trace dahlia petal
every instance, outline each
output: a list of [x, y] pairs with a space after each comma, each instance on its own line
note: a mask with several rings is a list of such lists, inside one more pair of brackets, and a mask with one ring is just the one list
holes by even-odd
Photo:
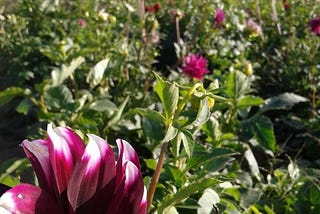
[[125, 161], [129, 161], [136, 165], [136, 167], [140, 170], [141, 170], [141, 166], [140, 165], [138, 156], [136, 152], [132, 146], [126, 141], [122, 139], [117, 139], [116, 142], [119, 150], [119, 154], [118, 161], [123, 166]]
[[145, 186], [144, 185], [144, 190], [142, 199], [140, 203], [140, 208], [138, 213], [141, 214], [146, 214], [147, 212], [147, 190]]
[[59, 194], [66, 190], [68, 184], [75, 164], [80, 158], [84, 150], [84, 144], [80, 137], [75, 133], [71, 130], [66, 128], [60, 127], [53, 129], [52, 124], [49, 124], [47, 129], [49, 146], [50, 161], [54, 175], [54, 176]]
[[44, 213], [50, 213], [63, 214], [62, 210], [49, 194], [43, 190], [39, 188], [29, 184], [20, 184], [15, 187], [9, 190], [1, 196], [0, 201], [0, 209], [1, 213], [21, 213], [25, 214]]
[[67, 192], [69, 201], [74, 211], [75, 210], [86, 202], [95, 194], [106, 186], [115, 176], [115, 161], [114, 154], [110, 146], [101, 138], [95, 135], [88, 135], [89, 139], [89, 142], [80, 160], [75, 167], [71, 178], [69, 183]]
[[141, 169], [138, 156], [133, 147], [126, 141], [121, 139], [117, 139], [116, 141], [118, 148], [118, 158], [116, 166], [117, 171], [116, 182], [116, 186], [117, 186], [122, 182], [124, 175], [124, 171], [125, 171], [124, 167], [124, 163], [127, 161], [131, 161], [132, 163], [136, 165], [136, 166], [141, 172]]
[[31, 141], [25, 140], [22, 142], [22, 146], [27, 157], [31, 163], [34, 169], [38, 179], [40, 187], [45, 190], [49, 192], [54, 194], [51, 177], [51, 168], [49, 158], [48, 146], [48, 142], [45, 140], [39, 140]]
[[144, 208], [142, 203], [141, 207], [141, 202], [143, 198], [144, 192], [144, 185], [142, 176], [140, 171], [135, 164], [127, 160], [124, 164], [125, 174], [124, 178], [119, 186], [114, 196], [112, 203], [112, 210], [114, 210], [114, 213], [121, 214], [128, 214], [126, 213], [138, 214], [142, 212]]

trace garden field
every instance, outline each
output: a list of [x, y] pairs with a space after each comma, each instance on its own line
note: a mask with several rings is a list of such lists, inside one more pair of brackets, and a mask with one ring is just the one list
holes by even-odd
[[22, 0], [12, 1], [0, 0], [0, 213], [54, 213], [69, 214], [102, 213], [129, 214], [208, 214], [212, 213], [243, 214], [320, 214], [320, 0], [86, 0]]

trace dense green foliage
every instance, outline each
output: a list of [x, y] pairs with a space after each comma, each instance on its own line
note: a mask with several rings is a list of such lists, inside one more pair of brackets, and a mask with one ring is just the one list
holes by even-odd
[[[97, 134], [107, 139], [111, 144], [119, 137], [125, 139], [134, 146], [141, 159], [146, 186], [153, 186], [151, 179], [155, 172], [161, 172], [152, 203], [151, 213], [320, 213], [320, 189], [319, 184], [320, 168], [320, 91], [320, 58], [319, 51], [320, 37], [309, 31], [309, 20], [320, 15], [320, 2], [315, 0], [264, 1], [260, 0], [239, 1], [223, 0], [150, 1], [82, 0], [59, 1], [51, 0], [20, 0], [16, 4], [0, 8], [0, 107], [16, 109], [16, 113], [32, 119], [26, 138], [33, 139], [43, 137], [47, 122], [68, 126], [82, 134], [87, 133]], [[9, 159], [0, 165], [0, 182], [13, 186], [20, 182], [21, 173], [30, 166], [25, 159]], [[208, 60], [209, 73], [205, 75], [203, 81], [187, 77], [182, 71], [183, 59], [191, 53], [199, 54]], [[215, 20], [218, 7], [224, 12], [225, 18], [219, 26]], [[155, 169], [159, 156], [166, 157], [162, 169]]]

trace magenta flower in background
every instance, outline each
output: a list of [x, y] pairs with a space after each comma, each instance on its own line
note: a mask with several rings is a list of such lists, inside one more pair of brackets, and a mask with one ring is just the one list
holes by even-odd
[[[138, 156], [132, 146], [127, 142], [121, 139], [117, 139], [118, 153], [118, 157], [116, 162], [113, 151], [107, 142], [95, 135], [91, 134], [88, 135], [89, 141], [86, 147], [83, 141], [75, 132], [70, 129], [62, 127], [53, 128], [49, 123], [47, 131], [47, 139], [43, 139], [32, 141], [24, 140], [22, 146], [36, 173], [40, 187], [22, 183], [5, 192], [0, 199], [0, 213], [17, 213], [32, 214], [36, 213], [73, 214], [98, 213], [99, 214], [113, 213], [118, 214], [146, 214], [146, 189], [144, 185]], [[2, 189], [7, 187], [0, 185]]]
[[314, 18], [309, 21], [309, 28], [312, 33], [318, 36], [320, 35], [320, 17], [316, 17], [318, 18]]
[[190, 54], [188, 56], [183, 58], [183, 62], [182, 71], [191, 78], [196, 78], [200, 80], [203, 80], [203, 76], [209, 72], [207, 69], [207, 65], [208, 63], [206, 59], [200, 55]]
[[86, 21], [84, 19], [80, 18], [77, 20], [78, 27], [79, 26], [84, 28], [85, 26], [86, 28]]
[[215, 22], [215, 28], [220, 28], [222, 23], [223, 22], [225, 18], [225, 14], [224, 14], [223, 10], [222, 10], [219, 8], [218, 7], [216, 11]]

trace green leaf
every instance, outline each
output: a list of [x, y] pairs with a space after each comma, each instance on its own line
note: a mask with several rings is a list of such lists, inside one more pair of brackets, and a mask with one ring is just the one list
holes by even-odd
[[248, 207], [253, 204], [257, 202], [259, 199], [262, 193], [262, 192], [253, 189], [245, 188], [240, 188], [241, 197], [240, 204], [241, 205], [244, 207]]
[[102, 112], [107, 111], [111, 113], [111, 114], [119, 108], [110, 100], [106, 98], [105, 99], [101, 99], [93, 102], [90, 104], [89, 108], [95, 111]]
[[61, 69], [55, 69], [51, 72], [52, 80], [52, 85], [55, 86], [62, 84], [64, 80], [65, 80], [70, 77], [72, 78], [75, 70], [86, 60], [83, 57], [79, 56], [79, 57], [71, 61], [71, 62], [69, 66], [65, 66], [63, 65]]
[[169, 208], [168, 206], [165, 210], [164, 208], [163, 214], [179, 214], [175, 207], [171, 206]]
[[183, 145], [185, 150], [188, 157], [189, 158], [191, 158], [193, 152], [193, 148], [194, 142], [192, 134], [187, 130], [182, 130], [179, 134], [181, 138], [182, 142]]
[[177, 129], [171, 125], [170, 125], [167, 130], [166, 134], [163, 140], [161, 141], [164, 142], [168, 142], [174, 138], [175, 138], [178, 132], [178, 129]]
[[27, 164], [29, 163], [28, 159], [25, 158], [21, 159], [10, 159], [5, 162], [1, 164], [0, 171], [0, 182], [10, 186], [18, 184], [16, 183], [17, 179], [12, 176], [14, 173], [14, 172], [18, 173], [20, 170], [20, 172], [27, 168]]
[[111, 59], [107, 58], [100, 61], [95, 65], [93, 69], [91, 69], [88, 75], [86, 80], [90, 85], [91, 88], [93, 88], [98, 85], [102, 81], [103, 77], [105, 71], [108, 66], [110, 60]]
[[53, 110], [60, 110], [58, 111], [64, 110], [75, 111], [77, 107], [80, 104], [73, 100], [72, 94], [70, 90], [65, 86], [64, 85], [60, 85], [58, 86], [50, 87], [49, 89], [45, 91], [44, 96], [44, 102], [48, 109]]
[[183, 172], [178, 168], [175, 166], [171, 166], [169, 165], [168, 167], [174, 179], [176, 186], [180, 187], [184, 184], [186, 180], [186, 176], [185, 176], [184, 172]]
[[26, 96], [30, 94], [31, 93], [30, 90], [21, 88], [19, 87], [11, 87], [1, 91], [0, 92], [0, 106], [1, 106], [9, 102], [16, 96]]
[[161, 124], [165, 124], [165, 118], [158, 112], [150, 109], [142, 108], [136, 108], [135, 110], [144, 117], [148, 118], [149, 119], [153, 120]]
[[112, 115], [111, 120], [109, 120], [107, 127], [110, 127], [114, 125], [120, 120], [126, 105], [127, 105], [127, 103], [129, 99], [129, 97], [126, 97], [126, 98], [118, 108], [118, 110]]
[[247, 160], [251, 173], [255, 175], [260, 174], [259, 167], [255, 157], [251, 149], [250, 148], [246, 148], [248, 149], [244, 152], [244, 156]]
[[154, 170], [156, 169], [156, 167], [157, 163], [155, 159], [144, 159], [144, 161], [146, 164], [147, 168]]
[[165, 197], [163, 201], [159, 204], [158, 209], [158, 213], [163, 213], [163, 210], [168, 207], [171, 207], [179, 203], [190, 196], [191, 195], [196, 193], [201, 192], [205, 189], [213, 186], [219, 183], [219, 181], [215, 179], [211, 178], [206, 178], [201, 180], [197, 180], [194, 182], [185, 187], [183, 187], [173, 194], [171, 194]]
[[241, 122], [241, 126], [244, 132], [245, 133], [254, 137], [261, 146], [272, 151], [275, 151], [277, 147], [273, 127], [273, 125], [271, 121], [268, 117], [264, 116], [256, 116]]
[[22, 100], [16, 108], [17, 112], [21, 113], [22, 114], [27, 115], [27, 113], [28, 113], [31, 106], [31, 104], [29, 100], [27, 99], [23, 99], [25, 100]]
[[320, 200], [320, 187], [317, 185], [314, 185], [310, 186], [310, 202], [314, 205], [318, 205]]
[[250, 88], [249, 81], [246, 75], [241, 72], [237, 71], [233, 71], [232, 73], [231, 71], [227, 79], [226, 86], [226, 91], [225, 91], [229, 98], [231, 98], [235, 100], [237, 100], [240, 98], [241, 98], [250, 92]]
[[237, 154], [237, 153], [231, 150], [223, 148], [216, 148], [209, 152], [203, 151], [197, 152], [195, 151], [192, 157], [188, 162], [187, 165], [187, 169], [198, 168], [198, 167], [206, 162], [212, 162], [212, 161], [222, 157], [224, 158], [229, 157], [232, 155]]
[[210, 108], [208, 103], [208, 99], [206, 96], [205, 98], [200, 100], [200, 102], [196, 119], [189, 125], [192, 126], [197, 127], [201, 126], [205, 123], [210, 119]]
[[220, 202], [220, 198], [218, 194], [212, 189], [210, 188], [206, 188], [202, 196], [200, 198], [198, 202], [198, 203], [201, 207], [197, 209], [197, 213], [200, 214], [210, 214], [213, 209], [214, 205]]
[[145, 136], [153, 143], [157, 143], [161, 141], [164, 137], [164, 130], [163, 126], [159, 123], [147, 118], [145, 118], [142, 122], [142, 126]]
[[264, 104], [265, 101], [261, 98], [259, 97], [251, 96], [247, 95], [249, 96], [245, 96], [239, 101], [238, 106], [239, 108], [244, 107], [257, 106], [263, 104]]
[[286, 93], [279, 95], [266, 100], [264, 105], [260, 108], [259, 113], [261, 114], [267, 111], [274, 110], [288, 110], [294, 106], [295, 105], [301, 102], [308, 102], [308, 99], [304, 97], [297, 95], [293, 93]]
[[154, 73], [157, 79], [157, 83], [154, 87], [154, 89], [158, 95], [164, 108], [165, 113], [166, 117], [167, 120], [172, 119], [174, 115], [174, 113], [177, 107], [179, 96], [179, 88], [175, 85], [163, 80], [158, 74]]

